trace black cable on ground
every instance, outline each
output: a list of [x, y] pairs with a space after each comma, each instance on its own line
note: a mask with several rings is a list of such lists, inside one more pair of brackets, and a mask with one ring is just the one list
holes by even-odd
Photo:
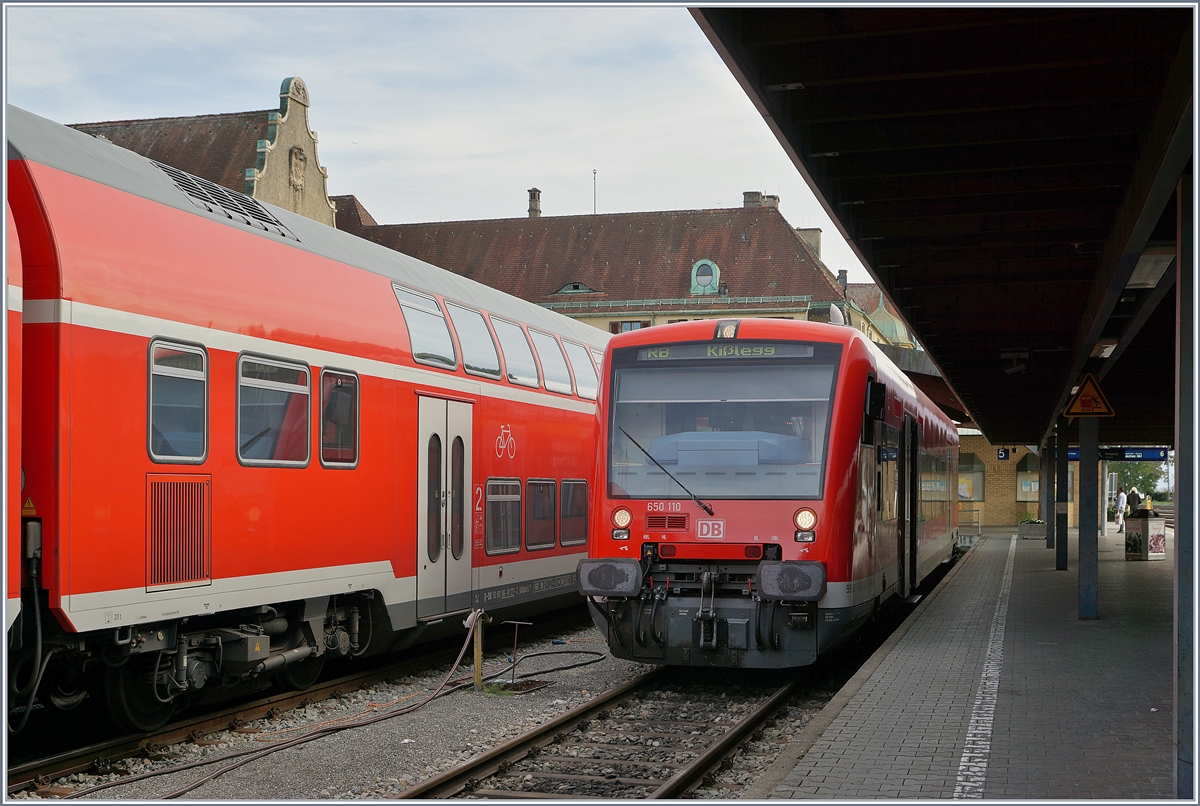
[[[413, 705], [362, 719], [315, 729], [301, 736], [262, 748], [234, 751], [210, 758], [158, 769], [89, 787], [66, 795], [63, 799], [75, 799], [94, 792], [143, 780], [236, 759], [234, 763], [224, 766], [180, 789], [162, 796], [162, 800], [177, 798], [230, 771], [264, 756], [348, 729], [361, 727], [415, 711], [437, 698], [473, 685], [471, 681], [447, 688], [447, 684], [459, 666], [473, 637], [473, 627], [480, 611], [476, 611], [467, 621], [467, 638], [457, 658], [437, 688], [427, 697]], [[551, 650], [523, 655], [497, 672], [484, 676], [484, 680], [491, 680], [512, 672], [513, 668], [527, 659], [552, 655], [582, 654], [596, 656], [585, 661], [538, 671], [530, 674], [548, 674], [589, 665], [603, 660], [608, 654], [594, 650]], [[521, 675], [520, 679], [524, 679], [530, 675]]]

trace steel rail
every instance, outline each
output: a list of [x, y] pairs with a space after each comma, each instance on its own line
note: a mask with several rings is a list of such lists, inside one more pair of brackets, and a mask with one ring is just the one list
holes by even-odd
[[[113, 762], [145, 753], [150, 756], [155, 750], [201, 735], [238, 728], [240, 722], [247, 722], [266, 717], [274, 708], [281, 711], [297, 707], [307, 700], [318, 701], [360, 689], [367, 685], [427, 669], [454, 660], [457, 649], [440, 649], [432, 654], [398, 661], [379, 668], [359, 671], [316, 685], [303, 691], [277, 694], [175, 722], [148, 734], [128, 735], [12, 766], [7, 771], [7, 794], [11, 795], [43, 780], [58, 778], [95, 769], [97, 759]], [[579, 620], [579, 614], [570, 614], [537, 626], [531, 634], [540, 635], [562, 628], [564, 624]]]
[[215, 713], [198, 716], [173, 723], [158, 731], [140, 735], [135, 738], [123, 737], [98, 743], [50, 757], [14, 766], [9, 769], [7, 791], [11, 794], [44, 777], [60, 777], [94, 769], [96, 759], [115, 761], [145, 752], [153, 752], [151, 745], [161, 748], [200, 735], [238, 728], [239, 723], [262, 718], [273, 709], [284, 710], [299, 706], [306, 700], [317, 701], [358, 689], [368, 684], [385, 680], [405, 672], [407, 667], [421, 668], [427, 661], [406, 661], [393, 667], [348, 675], [302, 691], [276, 695], [244, 705], [229, 707]]
[[449, 798], [461, 792], [472, 779], [482, 779], [501, 771], [501, 767], [525, 758], [532, 747], [540, 747], [551, 743], [559, 733], [572, 728], [663, 675], [666, 667], [659, 667], [566, 712], [546, 723], [463, 763], [405, 790], [397, 796], [401, 799], [430, 798]]
[[798, 685], [797, 681], [792, 680], [781, 688], [770, 698], [734, 726], [698, 757], [647, 796], [647, 799], [660, 799], [677, 798], [700, 783], [707, 774], [719, 767], [727, 754], [743, 741], [746, 736], [760, 727], [781, 707], [789, 700]]

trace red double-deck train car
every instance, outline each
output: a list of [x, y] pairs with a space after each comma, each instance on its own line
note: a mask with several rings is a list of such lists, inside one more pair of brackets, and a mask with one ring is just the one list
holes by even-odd
[[[8, 598], [9, 684], [15, 706], [40, 701], [72, 708], [90, 691], [104, 696], [114, 717], [127, 728], [146, 730], [163, 723], [179, 703], [222, 686], [274, 679], [294, 688], [310, 685], [326, 658], [395, 649], [461, 627], [459, 613], [482, 607], [503, 617], [578, 601], [573, 576], [586, 544], [599, 359], [607, 334], [422, 262], [234, 192], [10, 106], [8, 116], [9, 342], [24, 365], [9, 364], [10, 416], [25, 478], [9, 492]], [[10, 477], [21, 476], [10, 453]]]
[[937, 565], [952, 556], [958, 524], [954, 499], [958, 446], [957, 428], [892, 362], [857, 330], [840, 325], [765, 319], [683, 322], [614, 336], [606, 352], [599, 413], [605, 439], [598, 456], [589, 558], [580, 562], [579, 581], [594, 618], [616, 656], [658, 664], [781, 668], [805, 665], [844, 640], [890, 597], [906, 597]]

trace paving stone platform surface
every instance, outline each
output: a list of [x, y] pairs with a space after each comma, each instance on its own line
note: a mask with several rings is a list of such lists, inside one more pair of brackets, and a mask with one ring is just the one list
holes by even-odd
[[1016, 539], [1014, 529], [988, 529], [934, 593], [910, 618], [916, 619], [866, 682], [772, 794], [779, 799], [888, 798], [1119, 799], [1172, 797], [1173, 536], [1169, 530], [1167, 561], [1125, 561], [1123, 536], [1110, 523], [1099, 544], [1099, 620], [1079, 620], [1077, 534], [1071, 529], [1069, 570], [1055, 571], [1055, 551], [1042, 540]]

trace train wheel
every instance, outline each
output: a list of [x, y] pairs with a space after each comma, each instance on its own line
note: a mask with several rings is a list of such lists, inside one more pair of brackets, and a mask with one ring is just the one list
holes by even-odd
[[302, 691], [307, 689], [314, 684], [322, 672], [325, 658], [321, 657], [313, 657], [284, 667], [276, 673], [276, 679], [281, 687], [287, 690]]
[[174, 712], [176, 703], [172, 700], [161, 702], [162, 692], [155, 690], [159, 657], [155, 655], [149, 657], [133, 656], [124, 664], [106, 669], [104, 692], [108, 710], [115, 721], [124, 729], [137, 732], [149, 732], [164, 726]]

